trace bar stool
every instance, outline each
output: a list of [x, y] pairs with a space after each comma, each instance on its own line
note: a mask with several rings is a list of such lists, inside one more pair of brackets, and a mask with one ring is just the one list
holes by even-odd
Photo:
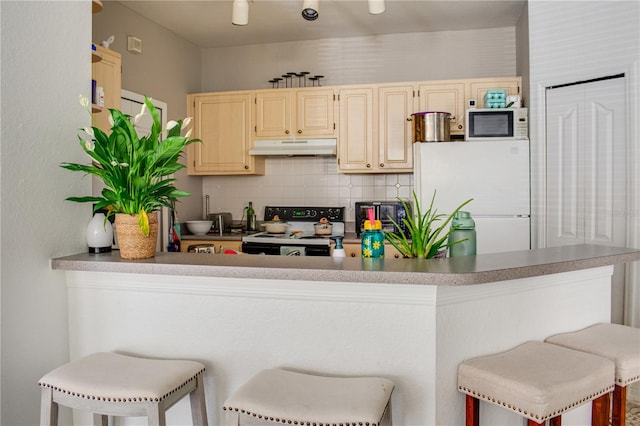
[[80, 410], [92, 412], [94, 425], [108, 426], [108, 416], [147, 416], [149, 425], [165, 426], [165, 411], [185, 396], [189, 394], [194, 426], [205, 426], [207, 422], [206, 407], [204, 398], [203, 379], [204, 365], [193, 361], [146, 359], [106, 352], [95, 353], [64, 365], [48, 373], [40, 379], [39, 384], [42, 388], [41, 405], [41, 426], [49, 425], [53, 426], [57, 425], [59, 404]]
[[611, 361], [597, 356], [542, 342], [530, 341], [504, 352], [463, 361], [458, 368], [458, 390], [466, 394], [466, 426], [479, 426], [479, 400], [497, 405], [512, 411], [528, 419], [528, 426], [544, 425], [546, 420], [550, 418], [550, 426], [560, 426], [562, 413], [592, 400], [592, 425], [604, 426], [608, 425], [609, 403], [609, 393], [613, 388], [615, 367]]
[[394, 388], [393, 382], [384, 378], [368, 377], [347, 378], [319, 376], [277, 369], [268, 369], [260, 372], [242, 386], [224, 402], [223, 408], [228, 425], [255, 424], [256, 420], [266, 423], [282, 423], [298, 425], [339, 425], [343, 426], [360, 425], [376, 426], [381, 425], [391, 425], [391, 394]]
[[628, 385], [640, 380], [640, 329], [617, 324], [609, 324], [601, 323], [575, 332], [560, 334], [547, 338], [546, 342], [600, 356], [611, 360], [615, 365], [615, 388], [613, 393], [612, 414], [612, 426], [621, 426], [625, 425], [626, 399], [626, 390]]

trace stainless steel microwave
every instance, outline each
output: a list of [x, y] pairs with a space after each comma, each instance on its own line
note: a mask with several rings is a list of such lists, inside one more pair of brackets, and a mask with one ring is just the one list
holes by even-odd
[[471, 141], [494, 140], [509, 140], [528, 139], [528, 108], [490, 108], [488, 109], [466, 109], [466, 120], [465, 141]]

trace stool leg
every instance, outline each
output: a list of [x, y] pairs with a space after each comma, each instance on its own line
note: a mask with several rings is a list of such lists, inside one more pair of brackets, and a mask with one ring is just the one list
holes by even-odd
[[380, 422], [380, 426], [392, 426], [392, 416], [391, 399], [389, 399], [387, 406], [386, 406], [384, 415]]
[[166, 426], [166, 410], [163, 402], [149, 402], [147, 406], [148, 426]]
[[561, 416], [557, 416], [552, 418], [549, 421], [549, 426], [561, 426], [561, 421], [562, 423]]
[[93, 422], [94, 426], [108, 426], [109, 420], [109, 416], [96, 413], [94, 413], [93, 416]]
[[616, 385], [613, 394], [612, 422], [612, 426], [624, 426], [626, 419], [626, 386], [620, 386]]
[[610, 393], [606, 393], [592, 401], [592, 426], [609, 426], [610, 408]]
[[190, 402], [192, 414], [192, 418], [193, 426], [207, 426], [208, 422], [207, 421], [206, 404], [204, 394], [203, 374], [199, 374], [196, 379], [196, 387], [190, 394]]
[[469, 395], [466, 395], [466, 426], [479, 426], [479, 400]]
[[53, 401], [53, 389], [46, 387], [42, 387], [41, 400], [41, 407], [40, 426], [57, 426], [58, 422], [58, 404]]

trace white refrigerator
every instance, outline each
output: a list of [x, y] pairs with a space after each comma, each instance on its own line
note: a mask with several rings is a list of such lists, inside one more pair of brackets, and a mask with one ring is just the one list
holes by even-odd
[[477, 242], [477, 254], [495, 253], [530, 249], [530, 185], [529, 140], [414, 143], [414, 186], [422, 209], [427, 210], [435, 189], [436, 193], [434, 207], [439, 213], [450, 214], [459, 205], [468, 199], [474, 199], [461, 210], [469, 211], [476, 224]]

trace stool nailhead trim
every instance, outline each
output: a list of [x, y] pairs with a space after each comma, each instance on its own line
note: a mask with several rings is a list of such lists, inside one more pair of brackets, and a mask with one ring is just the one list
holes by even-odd
[[[298, 425], [309, 426], [379, 426], [379, 422], [377, 423], [363, 422], [350, 422], [330, 423], [326, 423], [312, 422], [301, 420], [283, 419], [266, 416], [259, 414], [250, 412], [243, 409], [235, 408], [231, 407], [223, 406], [223, 410], [235, 411], [244, 414], [274, 422], [281, 423]], [[383, 415], [384, 418], [384, 412]]]
[[187, 385], [197, 379], [197, 377], [204, 373], [205, 369], [203, 369], [177, 387], [171, 390], [161, 397], [159, 398], [153, 398], [140, 396], [138, 397], [120, 398], [104, 396], [88, 395], [78, 393], [65, 389], [53, 386], [49, 384], [40, 382], [39, 385], [43, 387], [51, 388], [52, 390], [64, 393], [74, 397], [100, 401], [128, 403], [135, 402], [146, 402], [151, 401], [158, 402], [162, 401]]
[[532, 418], [540, 423], [549, 419], [557, 416], [577, 406], [592, 400], [600, 396], [610, 392], [614, 389], [613, 385], [584, 397], [566, 406], [561, 409], [542, 417], [541, 416], [529, 414], [526, 410], [513, 406], [509, 403], [504, 402], [477, 392], [462, 386], [458, 387], [459, 391], [479, 399], [499, 405], [519, 414], [522, 414], [528, 418]]
[[616, 377], [616, 383], [620, 386], [625, 386], [634, 382], [640, 380], [640, 375], [632, 377], [631, 377], [624, 381]]

